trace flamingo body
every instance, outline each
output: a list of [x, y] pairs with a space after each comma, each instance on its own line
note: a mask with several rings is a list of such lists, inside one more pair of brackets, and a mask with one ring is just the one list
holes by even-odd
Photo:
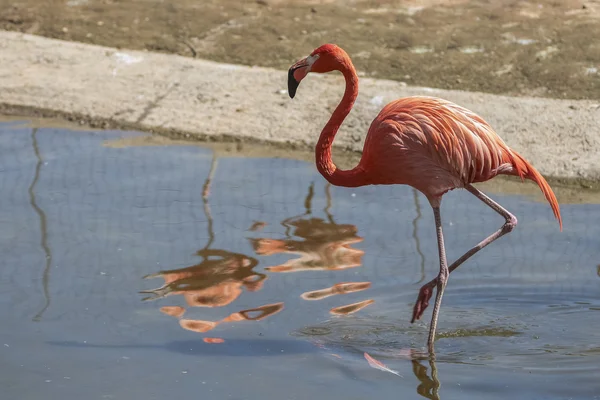
[[[333, 185], [351, 187], [375, 184], [407, 184], [422, 192], [428, 199], [434, 211], [440, 261], [440, 275], [422, 287], [413, 311], [413, 322], [421, 317], [432, 295], [433, 287], [438, 287], [428, 341], [429, 349], [433, 352], [433, 344], [441, 300], [449, 274], [470, 257], [497, 239], [513, 230], [517, 223], [516, 217], [471, 184], [489, 180], [500, 174], [517, 176], [534, 181], [541, 189], [562, 229], [562, 222], [558, 202], [551, 188], [541, 174], [519, 154], [508, 146], [484, 119], [467, 109], [444, 99], [424, 96], [415, 96], [398, 99], [386, 105], [369, 126], [360, 163], [352, 170], [341, 170], [333, 163], [331, 155], [332, 144], [337, 131], [352, 108], [358, 94], [358, 76], [347, 53], [336, 45], [326, 44], [314, 50], [308, 57], [294, 63], [288, 73], [288, 90], [290, 97], [294, 98], [299, 83], [311, 72], [324, 73], [336, 70], [342, 72], [346, 81], [346, 89], [342, 99], [322, 131], [315, 149], [316, 165], [319, 172]], [[440, 212], [441, 200], [444, 193], [457, 188], [464, 188], [505, 218], [506, 222], [500, 229], [476, 245], [451, 265], [447, 267]]]
[[562, 226], [557, 200], [546, 181], [531, 164], [515, 151], [510, 149], [486, 121], [472, 111], [444, 99], [422, 96], [414, 96], [393, 101], [384, 107], [373, 121], [368, 132], [359, 166], [367, 176], [366, 181], [372, 184], [407, 184], [422, 192], [431, 202], [436, 203], [449, 190], [463, 188], [468, 184], [487, 181], [499, 174], [513, 175], [532, 180], [540, 186]]

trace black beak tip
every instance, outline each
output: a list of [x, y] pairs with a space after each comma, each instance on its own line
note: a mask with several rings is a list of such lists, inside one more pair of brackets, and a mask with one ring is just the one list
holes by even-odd
[[289, 96], [293, 99], [296, 93], [296, 91], [299, 85], [299, 82], [297, 82], [293, 75], [294, 71], [295, 70], [291, 69], [288, 72], [288, 92]]

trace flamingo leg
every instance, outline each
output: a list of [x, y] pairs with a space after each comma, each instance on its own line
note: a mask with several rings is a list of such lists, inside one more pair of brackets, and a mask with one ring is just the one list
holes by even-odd
[[428, 347], [430, 352], [433, 353], [433, 345], [435, 338], [436, 328], [444, 290], [446, 286], [449, 273], [445, 251], [443, 233], [439, 206], [433, 208], [436, 227], [440, 265], [440, 271], [438, 277], [435, 279], [437, 287], [435, 303], [433, 311], [428, 340]]
[[[495, 211], [505, 218], [506, 221], [503, 226], [494, 233], [479, 243], [468, 251], [451, 265], [448, 269], [450, 274], [452, 272], [473, 255], [497, 239], [510, 232], [517, 226], [517, 218], [496, 202], [470, 184], [464, 188], [478, 198]], [[413, 315], [411, 323], [420, 319], [428, 305], [433, 292], [433, 288], [438, 286], [438, 278], [436, 278], [421, 287], [418, 298], [413, 310]]]

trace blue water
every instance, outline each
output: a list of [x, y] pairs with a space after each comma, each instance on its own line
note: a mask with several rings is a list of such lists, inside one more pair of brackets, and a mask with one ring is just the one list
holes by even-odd
[[[564, 230], [561, 234], [548, 205], [510, 194], [490, 194], [520, 219], [516, 230], [476, 255], [451, 276], [442, 307], [435, 363], [422, 356], [431, 310], [416, 325], [408, 323], [419, 287], [437, 275], [438, 263], [432, 212], [425, 198], [408, 187], [337, 188], [327, 185], [311, 163], [286, 159], [233, 157], [199, 146], [176, 145], [120, 147], [105, 146], [108, 140], [143, 135], [135, 132], [76, 131], [44, 128], [34, 130], [21, 123], [0, 123], [0, 255], [0, 355], [2, 398], [123, 399], [201, 398], [206, 399], [346, 399], [383, 398], [504, 399], [600, 399], [600, 204], [562, 204]], [[463, 190], [446, 195], [442, 208], [448, 258], [453, 260], [503, 223], [501, 218]], [[372, 369], [362, 355], [366, 351], [402, 376]], [[350, 315], [331, 314], [331, 309], [372, 300]], [[220, 338], [224, 343], [205, 343], [204, 338]]]

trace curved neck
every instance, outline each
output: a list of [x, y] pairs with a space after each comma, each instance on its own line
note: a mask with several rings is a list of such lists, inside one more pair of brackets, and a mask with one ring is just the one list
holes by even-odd
[[316, 146], [316, 165], [319, 172], [324, 176], [327, 181], [336, 186], [355, 187], [364, 185], [365, 181], [362, 168], [360, 168], [360, 164], [351, 170], [341, 170], [333, 163], [331, 152], [333, 142], [339, 128], [352, 108], [357, 97], [358, 93], [358, 77], [354, 68], [350, 60], [342, 61], [339, 69], [344, 75], [346, 82], [346, 88], [343, 97], [325, 126], [322, 131]]

